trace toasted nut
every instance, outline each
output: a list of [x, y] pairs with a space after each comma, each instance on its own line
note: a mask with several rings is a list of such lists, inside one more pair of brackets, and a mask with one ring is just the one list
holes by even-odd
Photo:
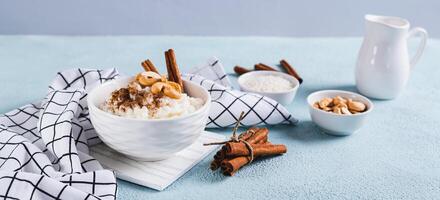
[[332, 113], [341, 114], [342, 114], [341, 109], [341, 108], [335, 106], [336, 107], [333, 107], [332, 111], [334, 112]]
[[342, 114], [351, 115], [352, 114], [348, 109], [347, 107], [341, 107], [341, 110]]
[[156, 94], [158, 94], [162, 92], [163, 90], [167, 85], [166, 83], [162, 82], [158, 82], [154, 83], [151, 87], [151, 93]]
[[348, 108], [347, 104], [341, 102], [339, 105], [336, 105], [342, 109], [343, 108]]
[[163, 92], [163, 94], [171, 98], [178, 99], [182, 96], [181, 95], [180, 86], [173, 82], [155, 82], [151, 87], [151, 92], [154, 94], [158, 94], [162, 92]]
[[142, 75], [153, 78], [157, 79], [161, 79], [162, 77], [161, 75], [157, 73], [152, 71], [147, 71], [149, 72], [142, 72]]
[[324, 98], [319, 101], [315, 102], [312, 107], [328, 112], [332, 112], [336, 114], [340, 114], [349, 115], [363, 112], [367, 109], [365, 104], [361, 102], [357, 101], [353, 101], [353, 100], [349, 98], [345, 98], [340, 96], [337, 96], [333, 98]]
[[318, 101], [317, 103], [316, 101], [313, 105], [314, 108], [319, 109], [320, 109]]
[[178, 83], [170, 81], [165, 82], [180, 93], [182, 93], [182, 89]]
[[150, 86], [157, 82], [161, 79], [161, 76], [158, 74], [154, 72], [150, 71], [146, 72], [139, 73], [136, 77], [136, 80], [143, 86]]
[[347, 102], [348, 101], [343, 98], [339, 96], [337, 96], [333, 98], [333, 102], [335, 105], [346, 104]]
[[357, 101], [349, 101], [348, 103], [348, 107], [349, 109], [354, 111], [361, 112], [365, 110], [366, 108], [365, 104], [362, 103]]
[[333, 109], [329, 107], [322, 107], [321, 109], [325, 111], [331, 111]]
[[324, 109], [324, 108], [329, 106], [332, 102], [333, 100], [330, 98], [326, 98], [322, 99], [320, 102], [319, 100], [319, 104], [320, 108]]
[[171, 98], [175, 99], [179, 99], [181, 96], [181, 92], [180, 92], [170, 85], [169, 84], [165, 86], [163, 91], [165, 95]]
[[160, 82], [167, 82], [167, 76], [166, 75], [162, 75], [160, 80], [162, 81]]

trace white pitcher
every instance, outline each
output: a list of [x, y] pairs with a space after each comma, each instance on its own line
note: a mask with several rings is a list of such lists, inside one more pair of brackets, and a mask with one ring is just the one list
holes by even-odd
[[[425, 29], [417, 27], [410, 30], [410, 23], [405, 19], [387, 16], [365, 15], [366, 27], [366, 33], [359, 54], [355, 72], [356, 80], [356, 85], [360, 93], [372, 98], [383, 99], [392, 99], [398, 96], [404, 89], [409, 77], [410, 71], [417, 62], [422, 54], [425, 47], [428, 35]], [[417, 51], [411, 60], [409, 59], [407, 41], [411, 37], [416, 35], [421, 35], [421, 42]]]

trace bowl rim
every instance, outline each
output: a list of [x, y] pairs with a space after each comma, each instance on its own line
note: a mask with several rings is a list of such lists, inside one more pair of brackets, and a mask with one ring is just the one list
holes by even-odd
[[[183, 80], [184, 84], [191, 84], [201, 89], [207, 96], [207, 98], [205, 102], [202, 107], [199, 108], [199, 109], [192, 113], [171, 118], [153, 119], [134, 118], [124, 117], [112, 114], [105, 111], [101, 109], [93, 103], [90, 97], [92, 97], [95, 92], [107, 85], [113, 84], [118, 81], [127, 81], [134, 78], [134, 76], [123, 76], [117, 78], [113, 80], [108, 81], [95, 87], [91, 90], [88, 93], [87, 99], [87, 103], [89, 108], [89, 112], [91, 112], [91, 108], [99, 113], [109, 117], [114, 118], [121, 120], [137, 121], [144, 122], [169, 122], [184, 119], [198, 114], [202, 112], [208, 108], [211, 102], [211, 97], [208, 91], [203, 87], [202, 86], [187, 80]], [[102, 97], [105, 98], [109, 98], [107, 97]]]
[[[371, 100], [370, 100], [366, 97], [360, 94], [354, 92], [342, 90], [320, 90], [313, 92], [307, 96], [307, 102], [309, 106], [310, 109], [316, 110], [322, 113], [327, 114], [334, 116], [343, 117], [353, 117], [366, 115], [371, 112], [374, 108], [374, 106]], [[327, 112], [317, 108], [313, 107], [313, 103], [315, 102], [311, 102], [311, 98], [313, 95], [317, 95], [319, 93], [323, 93], [327, 94], [331, 93], [332, 94], [343, 93], [356, 96], [357, 98], [361, 99], [362, 102], [368, 104], [367, 110], [361, 113], [354, 114], [350, 115], [344, 115], [338, 114], [331, 112]]]
[[[298, 80], [294, 77], [288, 74], [282, 72], [276, 71], [261, 70], [259, 71], [254, 71], [248, 72], [239, 76], [237, 81], [241, 89], [242, 88], [243, 88], [248, 91], [256, 93], [267, 94], [285, 94], [293, 92], [297, 90], [300, 84]], [[294, 84], [294, 85], [295, 86], [288, 90], [279, 92], [267, 92], [255, 90], [251, 89], [247, 87], [243, 84], [244, 79], [245, 79], [252, 75], [259, 75], [257, 74], [270, 75], [281, 76], [289, 81]]]

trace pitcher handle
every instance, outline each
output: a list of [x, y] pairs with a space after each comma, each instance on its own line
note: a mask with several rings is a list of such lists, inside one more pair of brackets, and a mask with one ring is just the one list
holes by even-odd
[[411, 69], [416, 64], [423, 53], [424, 50], [427, 42], [428, 36], [428, 34], [426, 30], [420, 27], [415, 27], [409, 31], [408, 38], [408, 39], [417, 35], [420, 35], [421, 39], [419, 46], [416, 53], [411, 60], [410, 63]]

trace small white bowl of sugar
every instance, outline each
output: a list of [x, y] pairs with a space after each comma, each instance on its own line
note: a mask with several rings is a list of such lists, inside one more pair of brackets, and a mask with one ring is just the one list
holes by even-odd
[[292, 76], [281, 72], [273, 71], [253, 71], [244, 74], [239, 77], [238, 82], [241, 90], [247, 92], [251, 92], [263, 95], [271, 98], [275, 100], [283, 105], [289, 105], [293, 100], [296, 94], [297, 90], [299, 86], [299, 81]]

